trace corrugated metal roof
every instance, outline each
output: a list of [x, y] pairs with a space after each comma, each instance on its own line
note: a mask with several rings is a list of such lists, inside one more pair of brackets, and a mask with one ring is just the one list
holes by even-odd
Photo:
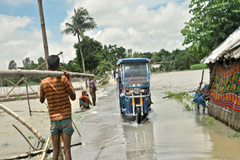
[[207, 64], [210, 63], [215, 63], [218, 59], [223, 57], [226, 58], [239, 58], [240, 56], [240, 27], [236, 30], [223, 42], [214, 50], [207, 56], [201, 60], [201, 63]]

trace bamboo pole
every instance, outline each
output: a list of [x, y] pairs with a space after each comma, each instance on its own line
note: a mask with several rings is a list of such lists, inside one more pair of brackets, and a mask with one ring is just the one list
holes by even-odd
[[[16, 84], [11, 81], [5, 78], [3, 79], [7, 81], [10, 83], [14, 86], [16, 86], [14, 85]], [[19, 88], [21, 89], [20, 86]]]
[[28, 102], [29, 112], [30, 116], [32, 116], [31, 112], [31, 108], [29, 99], [28, 88], [28, 82], [24, 80], [26, 84], [27, 100]]
[[13, 117], [20, 122], [30, 130], [42, 143], [45, 143], [45, 140], [43, 136], [35, 129], [25, 120], [18, 115], [14, 112], [6, 107], [4, 105], [0, 104], [0, 109], [1, 109]]
[[[36, 70], [0, 70], [0, 79], [3, 78], [21, 77], [59, 77], [65, 74], [61, 71], [56, 71]], [[88, 74], [72, 72], [69, 72], [70, 76], [70, 77], [87, 78], [94, 77], [94, 75], [92, 74]], [[20, 82], [16, 84], [18, 85]]]
[[[5, 102], [15, 101], [20, 100], [24, 100], [28, 99], [26, 96], [21, 96], [23, 97], [11, 97], [7, 99], [0, 99], [1, 100], [3, 100]], [[34, 96], [29, 96], [29, 99], [36, 99], [39, 98], [39, 95], [34, 95], [36, 96], [32, 95]]]
[[42, 0], [38, 0], [38, 4], [40, 17], [40, 20], [42, 32], [43, 43], [45, 56], [45, 62], [47, 62], [47, 59], [49, 55], [48, 48], [47, 38], [46, 33], [45, 25], [44, 16], [42, 4]]
[[[26, 158], [35, 156], [40, 154], [45, 150], [39, 150], [37, 151], [29, 152], [22, 154], [21, 155], [8, 158], [0, 158], [0, 160], [13, 160]], [[80, 142], [78, 143], [73, 144], [69, 147], [73, 147], [78, 146], [83, 144]], [[47, 153], [49, 153], [53, 152], [53, 148], [49, 148], [47, 151]]]
[[79, 131], [74, 122], [73, 120], [72, 122], [79, 135], [81, 138], [81, 135]]
[[[9, 97], [13, 97], [22, 96], [26, 96], [27, 94], [23, 93], [21, 94], [13, 94], [9, 95]], [[29, 96], [30, 95], [38, 95], [38, 92], [31, 92], [33, 93], [28, 93]], [[6, 96], [0, 96], [0, 98], [4, 98]], [[75, 88], [75, 90], [76, 90], [76, 89]]]
[[48, 111], [40, 110], [36, 110], [34, 111], [34, 110], [30, 112], [41, 113], [48, 113]]
[[[15, 84], [15, 86], [11, 88], [11, 89], [4, 98], [5, 99], [2, 99], [1, 103], [3, 103], [3, 102], [8, 96], [14, 88], [18, 86], [19, 83], [20, 85], [20, 83], [24, 78], [25, 77], [21, 78], [17, 84]], [[0, 73], [0, 75], [1, 75], [1, 74]]]
[[48, 137], [45, 147], [42, 153], [39, 157], [38, 160], [44, 160], [46, 155], [47, 150], [49, 149], [50, 143], [50, 137]]
[[35, 149], [25, 136], [13, 123], [12, 125], [24, 138], [31, 147], [34, 151]]

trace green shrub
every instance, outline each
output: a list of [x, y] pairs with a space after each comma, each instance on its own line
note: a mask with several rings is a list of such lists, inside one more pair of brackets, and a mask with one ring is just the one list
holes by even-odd
[[190, 66], [190, 70], [195, 70], [206, 69], [209, 67], [205, 64], [195, 64]]
[[185, 103], [185, 110], [187, 111], [191, 111], [191, 108], [189, 104]]
[[235, 139], [236, 138], [239, 138], [240, 136], [240, 132], [239, 134], [238, 132], [234, 134]]
[[104, 85], [108, 83], [110, 79], [109, 75], [108, 77], [104, 79], [101, 83], [101, 85]]

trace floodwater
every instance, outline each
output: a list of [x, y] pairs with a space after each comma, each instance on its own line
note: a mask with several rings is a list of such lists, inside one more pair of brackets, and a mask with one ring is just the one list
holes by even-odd
[[[85, 112], [76, 113], [79, 109], [77, 100], [72, 103], [73, 111], [73, 119], [77, 127], [81, 134], [80, 138], [76, 130], [73, 135], [72, 143], [82, 142], [82, 145], [71, 148], [72, 152], [72, 159], [97, 160], [97, 159], [106, 160], [112, 159], [117, 160], [176, 160], [209, 160], [222, 159], [231, 160], [240, 159], [240, 138], [234, 138], [235, 131], [224, 124], [216, 120], [214, 124], [208, 124], [208, 115], [201, 112], [184, 110], [184, 105], [174, 99], [163, 99], [162, 97], [166, 96], [165, 92], [169, 91], [174, 92], [187, 92], [196, 89], [199, 85], [201, 78], [202, 71], [187, 71], [163, 73], [151, 75], [151, 89], [153, 105], [152, 110], [143, 124], [138, 125], [128, 117], [121, 115], [119, 110], [117, 85], [112, 81], [106, 88], [99, 88], [97, 95], [97, 106], [93, 107], [89, 110]], [[14, 119], [5, 113], [0, 113], [0, 158], [8, 157], [29, 151], [29, 146], [23, 138], [12, 126], [14, 123], [25, 135], [34, 137], [27, 129]], [[47, 113], [34, 113], [29, 117], [28, 110], [27, 101], [16, 101], [14, 102], [7, 102], [3, 104], [8, 107], [24, 118], [45, 137], [49, 137], [49, 119]], [[47, 110], [46, 105], [42, 104], [37, 100], [30, 100], [32, 110]], [[205, 70], [204, 77], [204, 82], [208, 83], [209, 79], [209, 70]], [[36, 138], [30, 138], [31, 144], [36, 144]], [[79, 90], [76, 96], [80, 96]]]

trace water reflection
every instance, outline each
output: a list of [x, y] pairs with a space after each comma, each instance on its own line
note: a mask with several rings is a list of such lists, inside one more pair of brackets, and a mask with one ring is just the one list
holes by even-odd
[[209, 141], [211, 141], [213, 144], [211, 152], [209, 153], [213, 159], [239, 159], [240, 157], [240, 151], [239, 153], [240, 145], [240, 139], [238, 138], [234, 138], [235, 131], [229, 127], [222, 123], [216, 120], [215, 120], [213, 124], [210, 122], [212, 122], [212, 118], [206, 114], [198, 113], [196, 113], [195, 118], [196, 123], [200, 126], [202, 126], [202, 132], [206, 135], [208, 135]]
[[123, 126], [123, 133], [126, 140], [126, 153], [127, 159], [138, 159], [136, 160], [143, 159], [152, 159], [150, 160], [156, 159], [155, 152], [154, 142], [153, 123], [150, 121], [146, 119], [144, 123], [139, 125], [136, 123], [124, 123]]
[[195, 114], [192, 112], [184, 111], [184, 105], [180, 103], [173, 99], [164, 99], [158, 98], [164, 96], [163, 92], [152, 89], [152, 93], [154, 102], [152, 115], [148, 118], [152, 118], [153, 123], [155, 150], [157, 159], [182, 159], [187, 160], [187, 159], [191, 160], [200, 159], [207, 159], [211, 157], [209, 153], [212, 149], [212, 142], [211, 142], [208, 134], [203, 132], [203, 128], [194, 121]]

